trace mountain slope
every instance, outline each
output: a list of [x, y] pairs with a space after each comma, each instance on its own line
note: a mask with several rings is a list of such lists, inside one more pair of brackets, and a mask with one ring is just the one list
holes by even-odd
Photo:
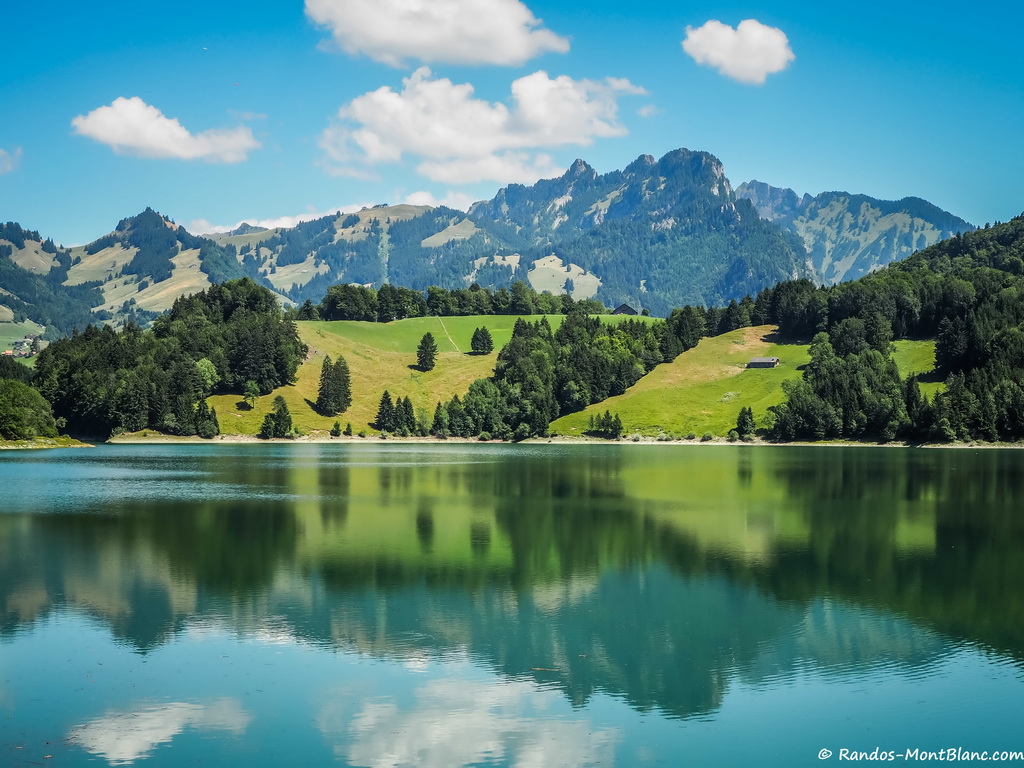
[[746, 200], [737, 200], [720, 161], [709, 153], [678, 149], [657, 160], [645, 154], [622, 170], [600, 175], [580, 159], [559, 179], [541, 181], [530, 188], [514, 185], [500, 191], [492, 201], [475, 205], [469, 216], [477, 223], [487, 222], [513, 229], [528, 245], [522, 258], [528, 267], [554, 254], [571, 279], [571, 264], [601, 280], [596, 297], [611, 305], [626, 302], [660, 315], [681, 304], [723, 304], [778, 281], [808, 275], [800, 243], [771, 223], [762, 220]]
[[85, 246], [65, 250], [13, 223], [0, 230], [0, 317], [28, 318], [64, 333], [95, 320], [146, 322], [180, 296], [201, 291], [211, 284], [247, 276], [293, 302], [319, 301], [331, 285], [346, 283], [378, 286], [388, 283], [425, 291], [430, 285], [460, 289], [472, 283], [495, 289], [523, 280], [539, 291], [571, 294], [576, 300], [595, 297], [610, 307], [625, 303], [661, 316], [682, 305], [722, 305], [786, 279], [809, 277], [826, 284], [853, 279], [972, 226], [916, 197], [890, 202], [835, 191], [812, 197], [758, 182], [747, 182], [734, 191], [719, 160], [709, 153], [678, 149], [659, 159], [644, 154], [621, 170], [600, 174], [583, 160], [576, 160], [561, 177], [501, 188], [492, 199], [476, 203], [467, 213], [443, 207], [384, 204], [349, 214], [333, 214], [289, 228], [267, 229], [246, 225], [221, 235], [197, 236], [150, 209], [120, 222], [112, 232]]
[[234, 245], [217, 243], [211, 240], [193, 235], [172, 221], [149, 208], [136, 216], [121, 220], [114, 231], [87, 245], [70, 249], [71, 264], [64, 285], [70, 287], [85, 284], [98, 284], [101, 298], [94, 306], [95, 311], [109, 313], [121, 320], [129, 318], [145, 322], [157, 313], [167, 310], [177, 297], [203, 291], [212, 284], [247, 276], [258, 277], [256, 259], [245, 260], [238, 255]]
[[971, 224], [919, 198], [910, 197], [897, 201], [888, 201], [842, 192], [826, 192], [813, 197], [806, 195], [800, 197], [791, 189], [776, 188], [762, 182], [750, 181], [737, 188], [737, 197], [749, 199], [761, 216], [776, 223], [801, 239], [818, 282], [829, 284], [854, 279], [954, 235], [975, 229]]
[[69, 252], [56, 246], [51, 239], [43, 240], [38, 232], [24, 229], [16, 223], [0, 224], [0, 322], [20, 322], [30, 320], [48, 328], [49, 337], [70, 333], [76, 327], [81, 328], [103, 317], [94, 317], [91, 310], [100, 296], [95, 283], [83, 283], [71, 288], [64, 285], [72, 260]]

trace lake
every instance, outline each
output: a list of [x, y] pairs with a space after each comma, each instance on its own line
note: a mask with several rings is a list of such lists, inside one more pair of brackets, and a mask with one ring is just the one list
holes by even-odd
[[4, 452], [0, 467], [0, 765], [466, 766], [807, 766], [834, 763], [860, 751], [915, 762], [941, 750], [1024, 751], [1024, 452], [1008, 450], [697, 446], [364, 444], [101, 446], [94, 449]]

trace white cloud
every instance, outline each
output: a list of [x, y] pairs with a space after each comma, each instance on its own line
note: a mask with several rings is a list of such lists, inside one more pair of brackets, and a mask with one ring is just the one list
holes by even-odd
[[121, 712], [111, 711], [100, 717], [73, 728], [68, 738], [69, 742], [80, 745], [87, 751], [100, 756], [112, 765], [128, 765], [146, 756], [158, 745], [169, 741], [188, 727], [204, 730], [221, 730], [238, 735], [243, 734], [252, 718], [235, 699], [225, 698], [206, 705], [183, 702], [173, 702], [158, 706], [144, 707]]
[[646, 105], [637, 110], [637, 114], [642, 117], [647, 118], [653, 117], [661, 112], [660, 108], [652, 104], [650, 105]]
[[415, 702], [401, 706], [389, 698], [365, 699], [355, 716], [350, 715], [351, 693], [321, 708], [315, 723], [327, 740], [335, 743], [335, 755], [350, 764], [380, 767], [445, 768], [494, 762], [519, 766], [582, 766], [612, 763], [620, 734], [615, 728], [601, 727], [580, 716], [550, 716], [560, 706], [560, 694], [525, 681], [509, 681], [493, 684], [455, 678], [435, 680], [415, 690]]
[[570, 49], [568, 40], [543, 27], [541, 22], [520, 0], [306, 0], [306, 13], [315, 22], [331, 31], [337, 44], [349, 54], [364, 54], [377, 61], [399, 68], [406, 59], [463, 64], [521, 65], [531, 58], [547, 52], [565, 53]]
[[721, 74], [743, 83], [759, 85], [764, 83], [767, 75], [784, 70], [795, 57], [783, 30], [765, 25], [754, 19], [748, 19], [740, 22], [735, 29], [717, 20], [711, 20], [698, 28], [687, 26], [687, 35], [682, 44], [683, 50], [698, 63], [716, 68]]
[[444, 197], [439, 199], [429, 191], [417, 191], [410, 194], [406, 197], [405, 202], [411, 205], [424, 205], [432, 207], [444, 206], [457, 210], [466, 211], [477, 200], [469, 194], [448, 190]]
[[87, 114], [76, 117], [70, 122], [76, 133], [112, 147], [116, 153], [153, 158], [169, 158], [187, 160], [201, 159], [208, 162], [233, 163], [244, 161], [249, 152], [262, 146], [254, 137], [250, 128], [243, 126], [231, 129], [215, 129], [192, 134], [176, 119], [166, 117], [159, 109], [148, 104], [138, 97], [119, 97], [108, 106], [100, 107]]
[[22, 155], [22, 149], [19, 147], [10, 152], [0, 148], [0, 175], [4, 175], [17, 169]]
[[405, 154], [419, 158], [418, 171], [432, 180], [452, 184], [486, 181], [528, 183], [560, 173], [550, 156], [538, 150], [570, 145], [589, 146], [598, 138], [622, 136], [628, 132], [618, 119], [618, 97], [646, 93], [625, 79], [609, 78], [603, 81], [575, 80], [565, 75], [552, 78], [542, 70], [515, 80], [511, 87], [511, 106], [476, 99], [472, 84], [457, 84], [446, 78], [434, 78], [425, 66], [404, 80], [401, 92], [386, 86], [358, 97], [341, 108], [336, 119], [319, 138], [328, 166], [338, 172], [365, 173], [368, 166], [400, 161]]
[[262, 219], [256, 218], [249, 218], [241, 220], [231, 225], [216, 225], [206, 219], [197, 219], [190, 222], [185, 228], [193, 234], [202, 235], [219, 234], [229, 232], [243, 224], [270, 229], [277, 228], [291, 228], [302, 222], [310, 221], [331, 215], [353, 213], [372, 206], [370, 202], [343, 206], [322, 211], [311, 210], [301, 214]]

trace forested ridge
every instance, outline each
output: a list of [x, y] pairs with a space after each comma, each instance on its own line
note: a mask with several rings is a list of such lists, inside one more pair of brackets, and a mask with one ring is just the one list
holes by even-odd
[[[83, 328], [91, 323], [108, 319], [108, 313], [92, 313], [92, 307], [102, 304], [102, 295], [96, 282], [70, 286], [63, 285], [71, 265], [71, 258], [67, 250], [59, 248], [49, 239], [43, 240], [38, 232], [24, 229], [15, 222], [0, 223], [0, 240], [6, 240], [10, 245], [0, 244], [0, 285], [5, 290], [0, 296], [0, 302], [13, 310], [15, 323], [29, 318], [46, 327], [46, 339], [70, 333], [76, 327]], [[23, 250], [30, 241], [39, 242], [42, 252], [52, 255], [55, 263], [46, 274], [36, 274], [20, 267], [10, 259], [14, 249]]]
[[[808, 281], [787, 282], [761, 292], [756, 303], [766, 310], [767, 319], [791, 336], [813, 337], [810, 364], [801, 381], [787, 385], [787, 402], [774, 409], [775, 423], [767, 428], [778, 439], [864, 438], [890, 440], [898, 437], [913, 440], [1019, 440], [1024, 438], [1024, 215], [1010, 221], [950, 238], [858, 281], [817, 289]], [[929, 338], [936, 339], [936, 373], [944, 379], [944, 388], [929, 403], [913, 377], [902, 381], [890, 354], [892, 339]]]
[[206, 397], [216, 392], [237, 392], [241, 395], [249, 382], [263, 395], [291, 381], [305, 354], [293, 321], [282, 312], [273, 293], [246, 278], [214, 286], [202, 293], [178, 299], [170, 311], [158, 318], [150, 331], [129, 323], [119, 332], [109, 327], [92, 326], [49, 345], [37, 358], [33, 382], [71, 433], [103, 437], [120, 432], [150, 428], [180, 435], [213, 436], [219, 432], [216, 414], [206, 410]]

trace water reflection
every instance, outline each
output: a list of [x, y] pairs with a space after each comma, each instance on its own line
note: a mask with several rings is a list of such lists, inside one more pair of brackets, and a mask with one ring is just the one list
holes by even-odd
[[[980, 644], [1017, 660], [1024, 659], [1023, 523], [1013, 502], [1024, 490], [1018, 455], [999, 451], [913, 451], [853, 449], [444, 447], [324, 445], [103, 449], [3, 458], [0, 483], [12, 490], [6, 513], [0, 516], [0, 633], [10, 638], [67, 607], [87, 611], [140, 653], [153, 652], [203, 621], [244, 637], [263, 638], [271, 630], [313, 645], [404, 662], [459, 653], [517, 683], [502, 696], [544, 689], [582, 707], [600, 693], [617, 696], [637, 710], [687, 719], [720, 709], [733, 679], [759, 686], [814, 670], [839, 679], [877, 668], [914, 676], [963, 644]], [[380, 751], [380, 733], [458, 731], [443, 713], [450, 690], [437, 682], [415, 694], [422, 707], [388, 699], [364, 704], [345, 750], [354, 763]], [[548, 741], [571, 744], [579, 723], [540, 732], [517, 715], [520, 705], [481, 709], [494, 753], [511, 762]], [[486, 760], [491, 753], [438, 743], [422, 760]], [[587, 762], [595, 754], [570, 750], [559, 758]], [[409, 759], [411, 746], [394, 745], [396, 758]]]
[[316, 726], [346, 764], [364, 766], [416, 766], [424, 768], [494, 764], [573, 767], [614, 763], [614, 746], [619, 737], [617, 729], [597, 727], [586, 717], [553, 718], [557, 694], [521, 680], [492, 683], [464, 680], [465, 667], [460, 665], [450, 676], [432, 680], [416, 688], [403, 703], [390, 696], [353, 700], [352, 691], [340, 689], [318, 710]]
[[74, 728], [68, 736], [68, 743], [79, 745], [87, 751], [104, 759], [111, 765], [128, 765], [147, 756], [159, 745], [168, 742], [188, 728], [204, 731], [221, 731], [237, 736], [244, 734], [252, 718], [235, 699], [222, 699], [205, 705], [185, 702], [173, 702], [155, 706], [142, 704], [123, 711], [112, 711]]

